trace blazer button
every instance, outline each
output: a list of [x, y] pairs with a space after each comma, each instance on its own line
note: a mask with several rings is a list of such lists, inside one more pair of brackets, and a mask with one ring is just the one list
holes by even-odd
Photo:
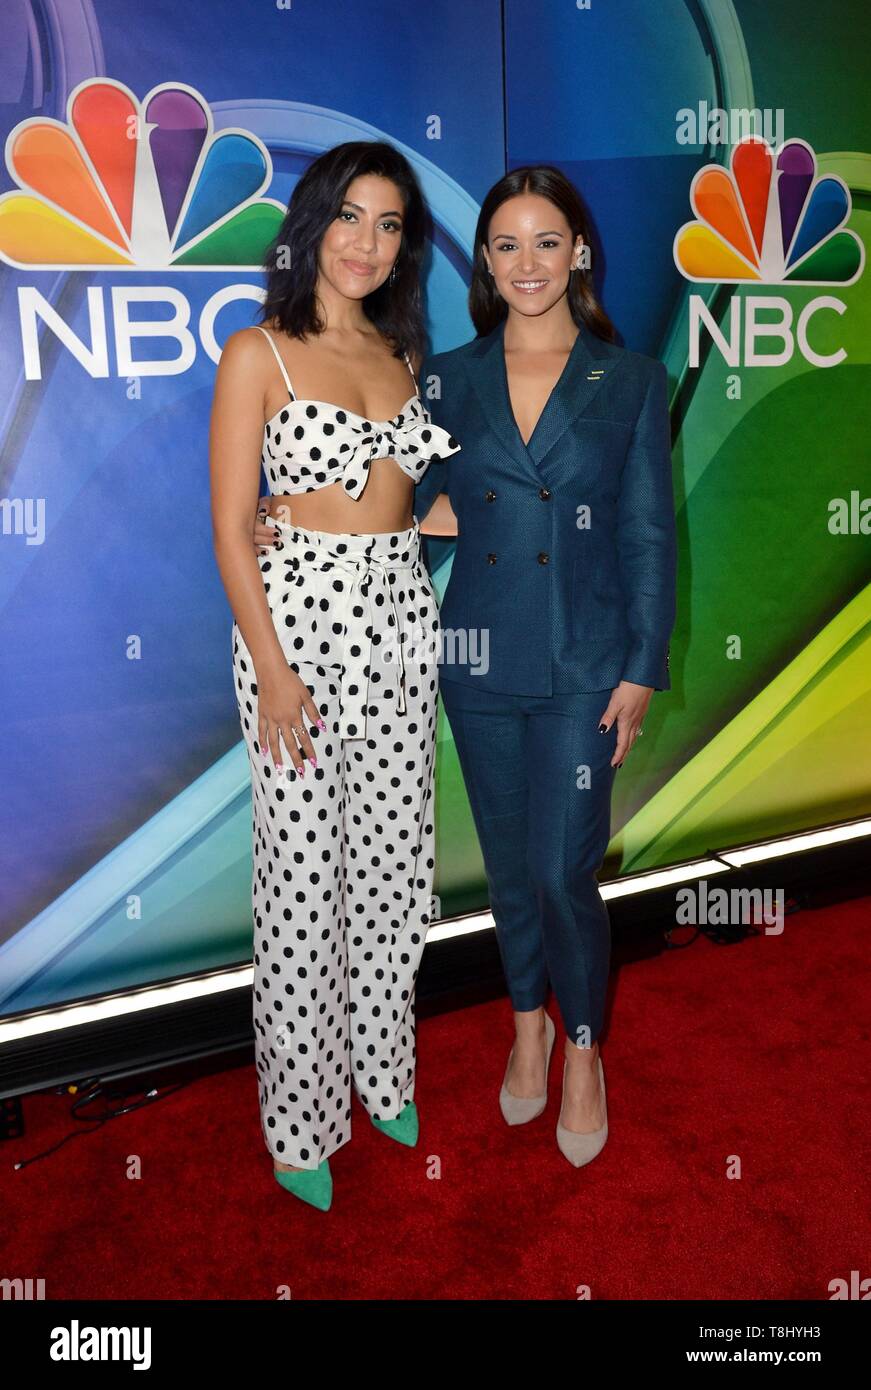
[[548, 500], [551, 495], [550, 491], [546, 487], [542, 487], [539, 491], [539, 496], [541, 500]]
[[488, 502], [493, 502], [496, 498], [496, 493], [492, 490], [488, 490], [485, 495], [484, 499]]
[[538, 557], [538, 562], [541, 564], [546, 564], [549, 559], [549, 555], [545, 552], [539, 552]]
[[497, 557], [495, 553], [489, 553], [487, 556], [488, 563], [492, 564], [496, 563]]

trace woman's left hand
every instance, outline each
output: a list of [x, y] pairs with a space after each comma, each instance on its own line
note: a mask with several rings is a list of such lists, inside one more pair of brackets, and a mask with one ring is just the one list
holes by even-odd
[[608, 706], [600, 718], [600, 727], [605, 724], [605, 731], [609, 730], [616, 718], [618, 732], [617, 743], [610, 765], [619, 767], [630, 750], [641, 729], [654, 688], [636, 684], [623, 680], [613, 691]]

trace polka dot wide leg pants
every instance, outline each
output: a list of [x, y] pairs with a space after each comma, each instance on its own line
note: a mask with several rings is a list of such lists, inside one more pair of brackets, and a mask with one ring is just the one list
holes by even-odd
[[431, 913], [434, 864], [434, 768], [440, 628], [437, 602], [421, 558], [418, 520], [406, 532], [344, 535], [304, 530], [288, 522], [276, 522], [283, 538], [259, 561], [273, 623], [289, 664], [306, 684], [328, 728], [308, 724], [318, 766], [299, 778], [283, 748], [284, 773], [277, 773], [271, 756], [264, 761], [258, 737], [257, 686], [253, 661], [235, 622], [232, 633], [233, 668], [241, 725], [250, 760], [253, 822], [253, 1017], [261, 1123], [267, 1147], [277, 1161], [312, 1170], [351, 1138], [351, 1084], [368, 1114], [379, 1119], [395, 1118], [414, 1096], [415, 1055], [414, 989]]

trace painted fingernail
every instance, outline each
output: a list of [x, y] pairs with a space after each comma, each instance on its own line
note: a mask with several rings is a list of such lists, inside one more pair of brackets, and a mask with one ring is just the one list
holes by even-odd
[[303, 764], [298, 767], [297, 771], [300, 777], [304, 777], [305, 773], [305, 768]]
[[316, 758], [310, 756], [309, 761], [314, 768], [318, 767], [317, 766], [317, 762]]
[[598, 731], [601, 733], [607, 731], [607, 726], [602, 722], [598, 727]]
[[268, 748], [262, 747], [261, 750], [261, 755], [264, 761], [268, 760], [269, 752]]
[[318, 726], [323, 730], [327, 730], [327, 726], [322, 718], [318, 718], [317, 722]]
[[623, 766], [623, 762], [621, 762], [617, 764], [617, 767], [618, 769]]

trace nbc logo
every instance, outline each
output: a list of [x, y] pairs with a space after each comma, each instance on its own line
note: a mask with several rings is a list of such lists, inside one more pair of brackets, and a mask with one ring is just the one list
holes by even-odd
[[[836, 175], [818, 176], [814, 150], [804, 140], [790, 139], [773, 152], [767, 142], [751, 135], [733, 147], [729, 170], [711, 164], [696, 172], [690, 190], [690, 202], [696, 218], [678, 229], [673, 244], [674, 261], [682, 275], [692, 282], [733, 284], [751, 289], [763, 285], [803, 286], [852, 285], [863, 273], [865, 254], [861, 239], [845, 226], [852, 208], [848, 186]], [[730, 367], [742, 365], [742, 309], [743, 313], [743, 365], [780, 366], [791, 359], [796, 341], [804, 359], [821, 368], [835, 365], [847, 356], [843, 350], [824, 355], [814, 351], [807, 336], [812, 316], [823, 309], [843, 314], [847, 305], [833, 294], [814, 297], [800, 309], [793, 334], [793, 304], [783, 296], [733, 295], [730, 300], [728, 336], [723, 332], [701, 296], [692, 294], [689, 303], [690, 335], [689, 366], [699, 366], [699, 331], [702, 324]], [[776, 353], [757, 351], [757, 338], [779, 339], [782, 346]], [[778, 320], [764, 322], [758, 315], [773, 310]]]
[[[19, 271], [122, 272], [259, 271], [286, 215], [284, 205], [261, 195], [273, 178], [269, 151], [253, 133], [236, 127], [215, 131], [211, 108], [196, 89], [181, 83], [166, 83], [152, 89], [141, 101], [121, 82], [102, 78], [82, 82], [69, 95], [66, 123], [43, 117], [26, 118], [9, 133], [5, 163], [18, 188], [0, 196], [0, 259]], [[42, 321], [93, 380], [109, 377], [109, 307], [118, 377], [177, 375], [192, 367], [198, 346], [189, 326], [193, 309], [179, 284], [138, 283], [123, 285], [89, 284], [86, 295], [90, 342], [83, 341], [35, 285], [19, 284], [17, 291], [25, 378], [42, 379], [38, 321]], [[214, 321], [222, 307], [237, 298], [262, 302], [262, 291], [248, 280], [218, 288], [199, 310], [197, 328], [201, 344], [215, 363], [220, 355]], [[136, 337], [172, 339], [178, 353], [134, 358], [131, 341]], [[135, 307], [144, 304], [170, 310], [170, 316], [135, 317]]]
[[41, 117], [25, 119], [10, 132], [5, 151], [8, 170], [20, 189], [0, 196], [0, 258], [17, 268], [83, 270], [260, 269], [266, 247], [283, 219], [284, 207], [259, 195], [273, 176], [268, 151], [252, 133], [237, 128], [214, 132], [211, 111], [199, 93], [184, 84], [164, 84], [153, 89], [140, 103], [126, 85], [107, 79], [83, 81], [68, 97], [68, 124]]

